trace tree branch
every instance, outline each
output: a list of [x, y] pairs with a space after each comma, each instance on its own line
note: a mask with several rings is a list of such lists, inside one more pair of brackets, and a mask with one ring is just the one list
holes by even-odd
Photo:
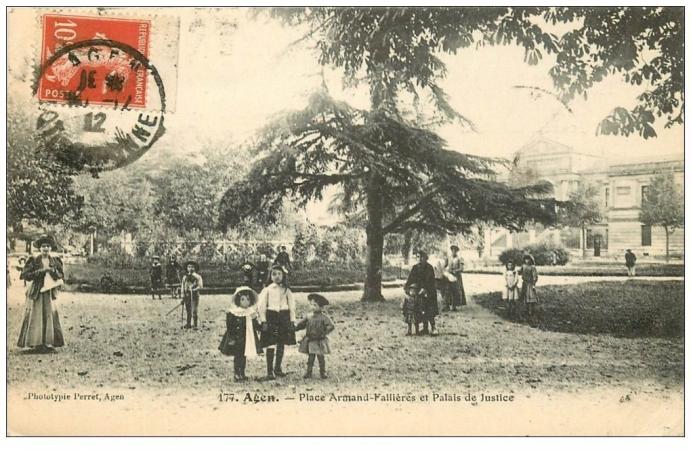
[[390, 223], [383, 227], [383, 233], [386, 234], [390, 233], [419, 211], [422, 207], [425, 202], [431, 197], [438, 193], [440, 187], [436, 187], [419, 199], [417, 203], [404, 211], [395, 218]]

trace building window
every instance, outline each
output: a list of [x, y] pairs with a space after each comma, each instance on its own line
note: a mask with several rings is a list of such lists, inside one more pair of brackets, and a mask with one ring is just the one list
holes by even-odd
[[641, 228], [641, 245], [644, 246], [651, 246], [652, 237], [651, 234], [651, 226], [649, 225], [642, 225]]
[[610, 192], [608, 187], [607, 186], [604, 190], [604, 204], [606, 208], [609, 207], [609, 194]]
[[631, 190], [630, 186], [621, 186], [616, 188], [616, 194], [619, 196], [626, 196], [630, 195], [631, 191]]
[[643, 204], [648, 198], [649, 190], [649, 186], [641, 186], [641, 204]]

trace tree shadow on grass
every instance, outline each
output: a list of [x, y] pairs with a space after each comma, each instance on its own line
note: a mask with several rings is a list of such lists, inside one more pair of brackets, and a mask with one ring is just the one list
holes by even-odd
[[540, 303], [536, 315], [532, 318], [526, 317], [524, 305], [519, 305], [517, 314], [512, 315], [501, 300], [501, 294], [497, 292], [475, 296], [475, 302], [508, 321], [530, 325], [546, 330], [560, 332], [584, 334], [608, 334], [618, 337], [639, 338], [644, 337], [667, 338], [684, 338], [684, 289], [682, 281], [645, 281], [631, 280], [624, 282], [591, 282], [574, 285], [544, 286], [539, 288]]

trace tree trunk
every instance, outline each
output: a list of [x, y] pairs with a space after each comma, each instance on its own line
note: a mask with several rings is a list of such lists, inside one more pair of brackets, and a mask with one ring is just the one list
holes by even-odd
[[586, 227], [581, 227], [581, 240], [582, 258], [585, 259], [586, 257], [587, 250], [586, 231]]
[[382, 179], [377, 173], [372, 173], [369, 180], [367, 188], [367, 208], [368, 220], [366, 229], [367, 259], [366, 276], [362, 301], [383, 301], [382, 288], [382, 283], [383, 247], [384, 243], [383, 222], [382, 210], [383, 202], [381, 190]]
[[412, 247], [413, 233], [411, 230], [407, 230], [404, 234], [404, 240], [402, 252], [403, 261], [406, 266], [410, 263], [410, 255]]
[[664, 228], [666, 236], [666, 262], [669, 262], [669, 230], [667, 226], [664, 226]]

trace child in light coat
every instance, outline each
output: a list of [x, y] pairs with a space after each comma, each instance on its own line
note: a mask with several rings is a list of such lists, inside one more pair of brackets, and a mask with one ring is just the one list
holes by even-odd
[[333, 321], [327, 316], [322, 311], [325, 306], [329, 304], [328, 300], [324, 297], [318, 294], [308, 294], [309, 302], [313, 312], [307, 317], [298, 323], [295, 329], [300, 330], [305, 329], [306, 333], [299, 346], [299, 352], [308, 355], [307, 370], [304, 376], [305, 380], [311, 378], [314, 364], [316, 358], [319, 362], [320, 378], [327, 379], [326, 370], [325, 355], [330, 354], [330, 350], [329, 341], [327, 335], [332, 332], [335, 328]]

